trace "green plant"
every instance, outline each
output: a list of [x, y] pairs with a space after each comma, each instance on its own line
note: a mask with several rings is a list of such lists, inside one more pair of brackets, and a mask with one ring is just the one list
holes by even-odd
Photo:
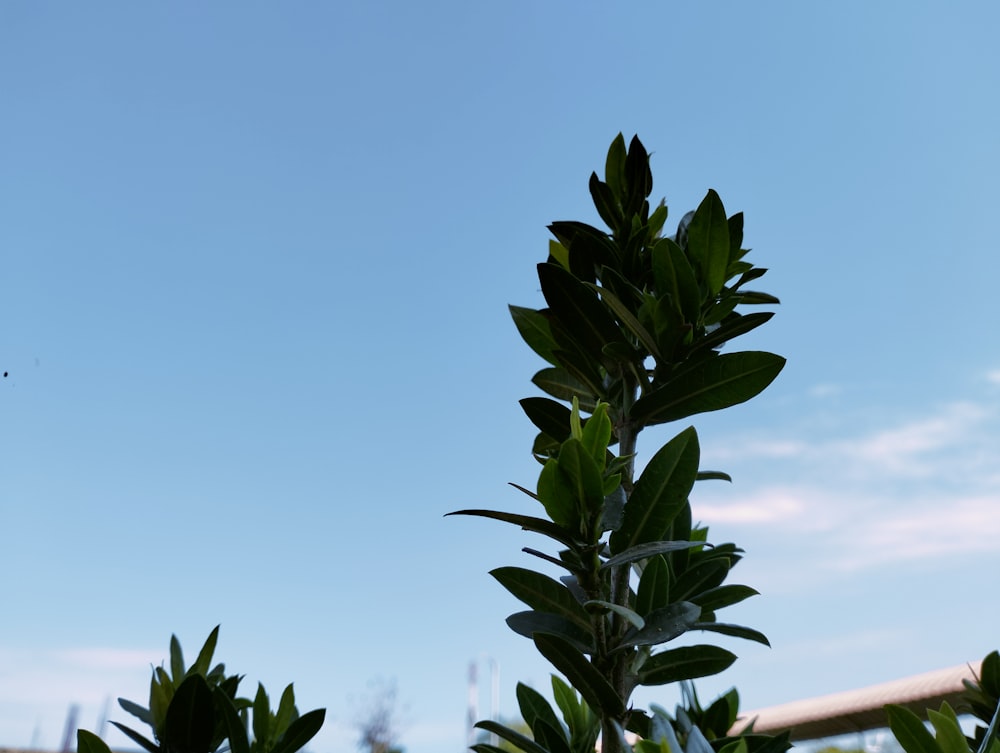
[[972, 714], [986, 726], [977, 726], [973, 737], [967, 737], [960, 726], [956, 712], [947, 702], [943, 703], [938, 711], [927, 709], [927, 717], [934, 730], [933, 736], [917, 713], [903, 706], [889, 705], [885, 706], [890, 729], [906, 753], [1000, 753], [1000, 738], [997, 731], [1000, 726], [1000, 654], [994, 650], [983, 660], [980, 673], [975, 682], [963, 681], [966, 690], [962, 697]]
[[692, 733], [702, 737], [717, 751], [740, 751], [744, 753], [782, 753], [792, 747], [788, 731], [773, 736], [754, 733], [752, 722], [736, 735], [730, 735], [730, 731], [736, 723], [739, 712], [739, 694], [735, 687], [718, 697], [706, 707], [702, 707], [693, 682], [685, 681], [681, 683], [682, 703], [677, 706], [673, 718], [661, 709], [654, 707], [654, 711], [670, 720], [682, 746], [686, 745]]
[[994, 718], [981, 744], [974, 748], [964, 734], [955, 712], [949, 704], [945, 702], [938, 711], [927, 709], [927, 715], [935, 734], [928, 729], [918, 715], [906, 707], [889, 704], [886, 709], [890, 730], [906, 753], [1000, 753], [1000, 742], [996, 735], [996, 715]]
[[[608, 151], [603, 182], [593, 173], [589, 191], [609, 233], [580, 222], [553, 222], [548, 260], [537, 267], [545, 308], [510, 307], [514, 322], [526, 343], [548, 363], [531, 381], [550, 397], [529, 397], [519, 403], [539, 432], [531, 449], [542, 466], [535, 491], [516, 487], [540, 503], [545, 517], [478, 509], [453, 512], [508, 522], [553, 540], [560, 548], [553, 554], [526, 547], [525, 551], [566, 572], [560, 580], [521, 567], [501, 567], [490, 574], [531, 609], [511, 615], [506, 622], [514, 631], [531, 638], [542, 655], [565, 676], [600, 718], [604, 752], [615, 753], [626, 748], [625, 730], [650, 737], [652, 717], [630, 706], [631, 693], [639, 685], [655, 686], [721, 672], [736, 659], [731, 652], [715, 645], [687, 645], [654, 653], [654, 648], [696, 629], [768, 643], [758, 630], [718, 621], [717, 612], [756, 593], [751, 587], [725, 583], [741, 552], [734, 544], [709, 545], [706, 529], [693, 526], [688, 497], [697, 479], [729, 479], [725, 473], [699, 470], [699, 443], [694, 427], [685, 428], [651, 457], [639, 477], [635, 476], [636, 441], [642, 429], [742, 403], [765, 389], [783, 368], [784, 358], [761, 351], [719, 353], [722, 346], [767, 322], [771, 312], [741, 313], [740, 305], [778, 303], [775, 297], [743, 288], [766, 272], [745, 260], [742, 214], [729, 217], [714, 190], [680, 222], [674, 237], [661, 235], [668, 213], [663, 201], [651, 211], [652, 176], [648, 154], [637, 137], [628, 145], [619, 134]], [[522, 748], [529, 753], [565, 753], [566, 737], [542, 732]], [[481, 722], [482, 728], [509, 735], [490, 722]], [[496, 753], [489, 744], [478, 744], [479, 753]], [[544, 714], [550, 728], [554, 713]]]
[[968, 704], [970, 712], [983, 724], [976, 726], [973, 737], [969, 739], [971, 745], [978, 749], [983, 743], [987, 730], [997, 711], [1000, 706], [1000, 653], [993, 651], [983, 659], [979, 675], [974, 682], [966, 680], [964, 684], [966, 689], [962, 699]]
[[[218, 625], [210, 634], [192, 666], [186, 669], [181, 648], [176, 636], [172, 636], [170, 646], [170, 670], [162, 666], [153, 669], [147, 708], [125, 699], [118, 699], [122, 708], [150, 727], [154, 740], [121, 723], [111, 722], [149, 753], [216, 753], [228, 739], [230, 753], [296, 753], [320, 730], [325, 717], [325, 710], [318, 709], [300, 716], [294, 702], [293, 686], [289, 684], [282, 694], [277, 709], [272, 711], [265, 688], [259, 684], [254, 701], [236, 696], [242, 676], [226, 676], [223, 663], [210, 668], [219, 632]], [[85, 730], [78, 730], [78, 753], [109, 753], [108, 747], [99, 737]], [[250, 727], [250, 710], [253, 720]]]

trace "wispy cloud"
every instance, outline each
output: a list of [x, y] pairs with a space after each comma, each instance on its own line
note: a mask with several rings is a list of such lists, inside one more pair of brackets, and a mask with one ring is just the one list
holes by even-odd
[[739, 436], [708, 450], [706, 463], [732, 472], [737, 484], [730, 489], [718, 485], [699, 487], [693, 499], [695, 517], [708, 524], [789, 537], [808, 536], [815, 567], [830, 572], [844, 572], [941, 555], [959, 556], [997, 552], [1000, 538], [1000, 411], [997, 404], [985, 398], [978, 401], [955, 401], [928, 410], [920, 417], [902, 418], [886, 426], [853, 430], [849, 420], [814, 422], [815, 428], [778, 435]]
[[14, 737], [2, 742], [25, 747], [33, 743], [44, 748], [57, 748], [63, 741], [37, 737], [38, 730], [60, 730], [71, 706], [79, 708], [79, 726], [94, 730], [110, 702], [120, 696], [142, 702], [147, 698], [150, 665], [162, 661], [162, 651], [125, 650], [102, 647], [87, 647], [47, 650], [29, 650], [0, 647], [0, 725]]

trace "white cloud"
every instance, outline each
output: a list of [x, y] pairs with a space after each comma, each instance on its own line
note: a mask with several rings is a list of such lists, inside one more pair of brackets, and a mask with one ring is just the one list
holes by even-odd
[[[29, 650], [0, 647], [0, 726], [8, 737], [3, 743], [26, 747], [36, 742], [37, 747], [55, 749], [63, 742], [52, 738], [52, 730], [61, 730], [71, 707], [77, 706], [79, 727], [95, 730], [110, 704], [113, 718], [124, 721], [128, 716], [119, 711], [114, 699], [125, 697], [144, 705], [148, 692], [150, 665], [162, 661], [162, 651], [125, 650], [99, 647], [45, 650]], [[109, 730], [109, 740], [120, 744], [127, 740], [116, 731]], [[40, 730], [46, 730], [46, 736], [39, 738]]]
[[[996, 405], [986, 401], [948, 403], [917, 418], [900, 420], [892, 425], [845, 434], [852, 427], [850, 416], [833, 425], [826, 421], [792, 435], [740, 436], [711, 450], [710, 465], [716, 461], [735, 478], [734, 486], [699, 486], [692, 498], [695, 518], [711, 525], [745, 529], [752, 541], [771, 534], [786, 536], [787, 546], [809, 546], [813, 565], [828, 572], [845, 572], [942, 555], [996, 554], [1000, 533], [1000, 422]], [[725, 532], [726, 538], [743, 539], [738, 530]], [[796, 573], [775, 573], [784, 579], [797, 579]]]
[[835, 396], [841, 394], [843, 390], [840, 385], [828, 383], [816, 384], [808, 390], [808, 394], [812, 397], [819, 398], [823, 398]]

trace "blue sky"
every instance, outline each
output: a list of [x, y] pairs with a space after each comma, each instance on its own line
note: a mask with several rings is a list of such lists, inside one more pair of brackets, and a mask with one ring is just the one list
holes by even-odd
[[[787, 356], [787, 369], [761, 398], [727, 412], [697, 417], [705, 466], [729, 470], [735, 484], [699, 485], [692, 505], [716, 541], [735, 541], [748, 551], [737, 578], [762, 592], [732, 615], [768, 633], [773, 649], [733, 643], [741, 661], [702, 687], [704, 696], [737, 684], [747, 709], [842, 690], [973, 660], [998, 647], [995, 575], [1000, 565], [1000, 364], [993, 283], [1000, 275], [995, 216], [1000, 195], [999, 8], [991, 2], [693, 3], [637, 2], [40, 3], [15, 0], [0, 5], [0, 368], [10, 373], [0, 384], [0, 744], [57, 748], [68, 706], [80, 703], [80, 724], [93, 729], [107, 697], [141, 700], [174, 632], [192, 656], [213, 625], [223, 625], [217, 657], [275, 693], [294, 680], [300, 708], [329, 708], [313, 753], [347, 753], [372, 680], [397, 682], [408, 753], [462, 750], [469, 660], [492, 656], [501, 666], [501, 712], [511, 715], [516, 680], [547, 687], [548, 667], [502, 620], [519, 605], [486, 574], [500, 564], [530, 565], [525, 534], [487, 521], [441, 517], [462, 506], [532, 509], [506, 482], [534, 485], [533, 430], [516, 406], [540, 362], [518, 339], [505, 305], [541, 305], [533, 265], [544, 259], [550, 220], [597, 221], [585, 185], [616, 133], [639, 134], [653, 155], [654, 197], [665, 196], [676, 220], [715, 187], [731, 212], [743, 211], [754, 262], [771, 270], [761, 287], [783, 299], [776, 318], [746, 343]], [[680, 425], [640, 438], [646, 457]], [[671, 706], [670, 689], [639, 697]]]

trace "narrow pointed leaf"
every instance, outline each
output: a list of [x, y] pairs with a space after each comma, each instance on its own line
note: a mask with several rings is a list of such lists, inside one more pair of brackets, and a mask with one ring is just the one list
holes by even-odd
[[780, 300], [776, 297], [767, 293], [752, 291], [740, 291], [741, 303], [749, 305], [775, 305], [780, 304]]
[[551, 726], [553, 730], [561, 730], [561, 726], [551, 706], [543, 696], [532, 688], [522, 683], [518, 683], [516, 687], [516, 695], [522, 719], [534, 733], [536, 739], [538, 739], [536, 725], [541, 721]]
[[741, 638], [757, 642], [763, 645], [770, 647], [769, 641], [763, 633], [748, 627], [732, 624], [712, 622], [696, 622], [690, 629], [717, 633], [729, 636]]
[[653, 541], [634, 546], [611, 557], [601, 566], [601, 570], [636, 561], [649, 558], [655, 555], [680, 550], [704, 546], [703, 542], [691, 541]]
[[699, 264], [710, 294], [714, 296], [720, 291], [725, 281], [725, 273], [729, 262], [730, 252], [729, 224], [722, 201], [717, 193], [710, 189], [696, 211], [688, 228], [688, 252]]
[[709, 480], [720, 480], [732, 482], [732, 478], [729, 474], [721, 471], [699, 471], [696, 478], [698, 481]]
[[109, 747], [100, 737], [93, 733], [83, 729], [77, 729], [77, 753], [112, 753]]
[[591, 706], [609, 716], [616, 717], [621, 715], [625, 710], [624, 702], [603, 676], [585, 657], [581, 652], [565, 640], [558, 637], [542, 634], [536, 634], [533, 639], [539, 652], [555, 666], [571, 683]]
[[623, 606], [602, 600], [590, 600], [584, 603], [585, 607], [591, 609], [614, 612], [622, 617], [636, 628], [641, 630], [645, 625], [644, 619], [634, 611]]
[[185, 751], [185, 753], [208, 753], [211, 749], [211, 743], [215, 728], [215, 712], [213, 694], [202, 675], [189, 675], [179, 686], [171, 701], [166, 714], [163, 744], [165, 748]]
[[565, 529], [546, 519], [510, 513], [481, 509], [466, 509], [449, 513], [445, 516], [460, 515], [482, 517], [493, 519], [518, 525], [524, 530], [530, 531], [542, 534], [571, 547], [578, 543], [576, 537]]
[[688, 631], [701, 615], [701, 609], [697, 606], [688, 602], [678, 602], [654, 611], [645, 616], [645, 626], [640, 629], [629, 630], [623, 637], [620, 643], [616, 648], [657, 645], [672, 640]]
[[216, 703], [223, 722], [223, 728], [229, 741], [231, 753], [250, 753], [250, 745], [246, 727], [232, 699], [224, 693], [216, 692]]
[[678, 600], [693, 600], [694, 597], [716, 588], [722, 584], [731, 568], [731, 562], [725, 558], [712, 558], [694, 565], [678, 575], [675, 581], [673, 593], [674, 598]]
[[606, 287], [590, 286], [599, 293], [605, 304], [626, 329], [658, 360], [662, 359], [656, 340], [652, 334], [643, 326], [635, 315]]
[[555, 636], [572, 646], [581, 653], [592, 653], [594, 649], [593, 640], [589, 631], [581, 628], [577, 622], [558, 615], [537, 611], [525, 611], [511, 614], [506, 620], [507, 625], [516, 633], [525, 637], [534, 639], [539, 634]]
[[928, 718], [935, 730], [936, 741], [944, 753], [969, 753], [969, 744], [954, 712], [945, 701], [939, 712], [932, 709], [927, 710]]
[[671, 577], [668, 564], [665, 558], [661, 556], [657, 556], [650, 559], [643, 569], [638, 585], [636, 603], [636, 611], [644, 615], [665, 607], [670, 604]]
[[263, 685], [259, 682], [258, 689], [253, 704], [253, 735], [259, 746], [261, 746], [266, 750], [273, 736], [270, 727], [270, 703]]
[[733, 653], [719, 647], [708, 645], [696, 645], [683, 647], [662, 652], [651, 657], [643, 667], [639, 674], [639, 682], [644, 685], [660, 685], [717, 674], [727, 668], [735, 661], [736, 657]]
[[697, 436], [693, 428], [688, 428], [673, 438], [653, 456], [636, 482], [632, 493], [625, 507], [624, 520], [620, 529], [611, 535], [610, 541], [612, 554], [619, 554], [639, 544], [660, 541], [668, 529], [672, 520], [687, 503], [687, 498], [695, 480], [699, 459], [699, 449]]
[[507, 741], [526, 753], [547, 753], [549, 752], [530, 738], [503, 725], [492, 721], [484, 720], [476, 723], [474, 727], [490, 732]]
[[692, 596], [691, 601], [697, 604], [707, 611], [714, 611], [738, 603], [760, 593], [749, 586], [732, 584], [734, 585], [723, 585]]
[[543, 574], [519, 567], [500, 567], [489, 573], [513, 595], [534, 610], [560, 615], [579, 625], [584, 630], [589, 630], [590, 625], [589, 617], [584, 609], [568, 589], [561, 583]]
[[325, 720], [325, 709], [318, 709], [306, 713], [291, 722], [287, 730], [270, 753], [295, 753], [306, 745], [320, 730]]
[[154, 726], [152, 715], [149, 710], [127, 699], [119, 698], [118, 702], [122, 709], [131, 714], [150, 726]]
[[632, 408], [631, 417], [648, 425], [672, 421], [699, 413], [723, 409], [746, 401], [760, 393], [774, 380], [785, 364], [785, 358], [766, 352], [747, 351], [713, 357], [687, 370], [658, 389], [640, 398]]
[[220, 626], [217, 625], [211, 632], [200, 651], [197, 658], [190, 671], [198, 673], [207, 676], [211, 665], [211, 660], [216, 647]]
[[761, 326], [773, 317], [773, 312], [759, 312], [750, 314], [736, 315], [730, 319], [725, 321], [716, 329], [701, 339], [692, 347], [691, 353], [717, 348], [726, 343]]
[[157, 745], [136, 731], [118, 722], [112, 721], [110, 722], [119, 729], [124, 734], [150, 753], [163, 753]]
[[538, 371], [531, 380], [535, 385], [548, 394], [560, 400], [571, 401], [575, 398], [580, 399], [582, 409], [589, 411], [593, 410], [595, 399], [588, 386], [584, 384], [568, 373], [565, 369], [557, 367], [550, 367]]
[[509, 310], [516, 326], [523, 340], [534, 352], [546, 361], [552, 364], [557, 364], [554, 353], [558, 346], [554, 337], [547, 317], [540, 311], [532, 309], [510, 305]]
[[[560, 267], [550, 264], [539, 264], [538, 274], [543, 294], [553, 314], [572, 328], [571, 336], [574, 342], [594, 358], [599, 358], [604, 345], [622, 340], [620, 331], [595, 293], [570, 273]], [[552, 333], [559, 339], [559, 329]]]
[[893, 734], [906, 753], [943, 753], [942, 749], [917, 715], [905, 707], [890, 704], [885, 707], [889, 726]]
[[570, 436], [570, 409], [563, 405], [548, 398], [539, 397], [521, 399], [519, 403], [529, 419], [538, 429], [553, 439], [560, 443]]
[[625, 165], [627, 152], [623, 135], [619, 133], [610, 146], [606, 159], [605, 170], [605, 180], [615, 196], [620, 198], [624, 194], [625, 184]]
[[184, 676], [185, 670], [183, 656], [179, 641], [175, 635], [172, 634], [170, 644], [170, 655], [171, 673], [175, 688], [179, 685]]

